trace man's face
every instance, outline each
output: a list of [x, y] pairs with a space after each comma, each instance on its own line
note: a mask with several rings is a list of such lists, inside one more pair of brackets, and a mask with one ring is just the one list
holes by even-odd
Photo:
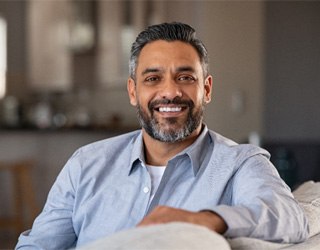
[[165, 142], [173, 142], [180, 141], [186, 138], [200, 126], [202, 121], [204, 105], [211, 100], [212, 79], [210, 75], [205, 79], [197, 51], [189, 44], [178, 41], [170, 42], [160, 40], [149, 43], [142, 49], [138, 59], [135, 82], [132, 78], [128, 80], [128, 90], [131, 104], [137, 107], [138, 117], [143, 128], [149, 135], [155, 139]]

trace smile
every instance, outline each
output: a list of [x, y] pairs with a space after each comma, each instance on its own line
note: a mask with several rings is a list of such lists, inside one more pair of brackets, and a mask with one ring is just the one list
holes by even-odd
[[182, 107], [159, 107], [158, 110], [160, 112], [180, 112], [182, 109]]

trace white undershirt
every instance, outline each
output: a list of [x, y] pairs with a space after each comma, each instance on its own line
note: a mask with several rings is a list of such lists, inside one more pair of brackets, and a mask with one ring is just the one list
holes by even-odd
[[156, 166], [146, 165], [151, 178], [151, 194], [150, 198], [149, 203], [150, 204], [158, 188], [164, 172], [166, 167], [167, 166]]

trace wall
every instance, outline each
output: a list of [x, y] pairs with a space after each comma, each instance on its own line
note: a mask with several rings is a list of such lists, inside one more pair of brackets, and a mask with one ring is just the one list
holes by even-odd
[[320, 2], [316, 1], [312, 2], [267, 2], [266, 7], [266, 80], [265, 91], [266, 99], [264, 113], [265, 136], [267, 140], [286, 141], [318, 141], [320, 138], [320, 111], [319, 113], [320, 101], [319, 97], [320, 89], [320, 76], [319, 72], [320, 66]]
[[6, 19], [8, 24], [7, 29], [8, 34], [7, 35], [8, 56], [7, 81], [8, 83], [7, 90], [9, 93], [13, 93], [18, 96], [22, 96], [25, 94], [26, 74], [27, 69], [26, 60], [26, 31], [25, 26], [26, 14], [25, 10], [26, 6], [26, 1], [0, 1], [0, 14]]

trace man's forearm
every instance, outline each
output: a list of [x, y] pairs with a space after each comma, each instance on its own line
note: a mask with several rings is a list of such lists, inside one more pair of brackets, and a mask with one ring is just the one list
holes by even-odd
[[147, 216], [137, 225], [140, 226], [144, 226], [157, 224], [161, 224], [173, 222], [185, 222], [204, 226], [218, 233], [223, 234], [227, 230], [227, 226], [224, 220], [217, 214], [213, 212], [209, 211], [192, 212], [185, 210], [164, 206], [158, 206]]

